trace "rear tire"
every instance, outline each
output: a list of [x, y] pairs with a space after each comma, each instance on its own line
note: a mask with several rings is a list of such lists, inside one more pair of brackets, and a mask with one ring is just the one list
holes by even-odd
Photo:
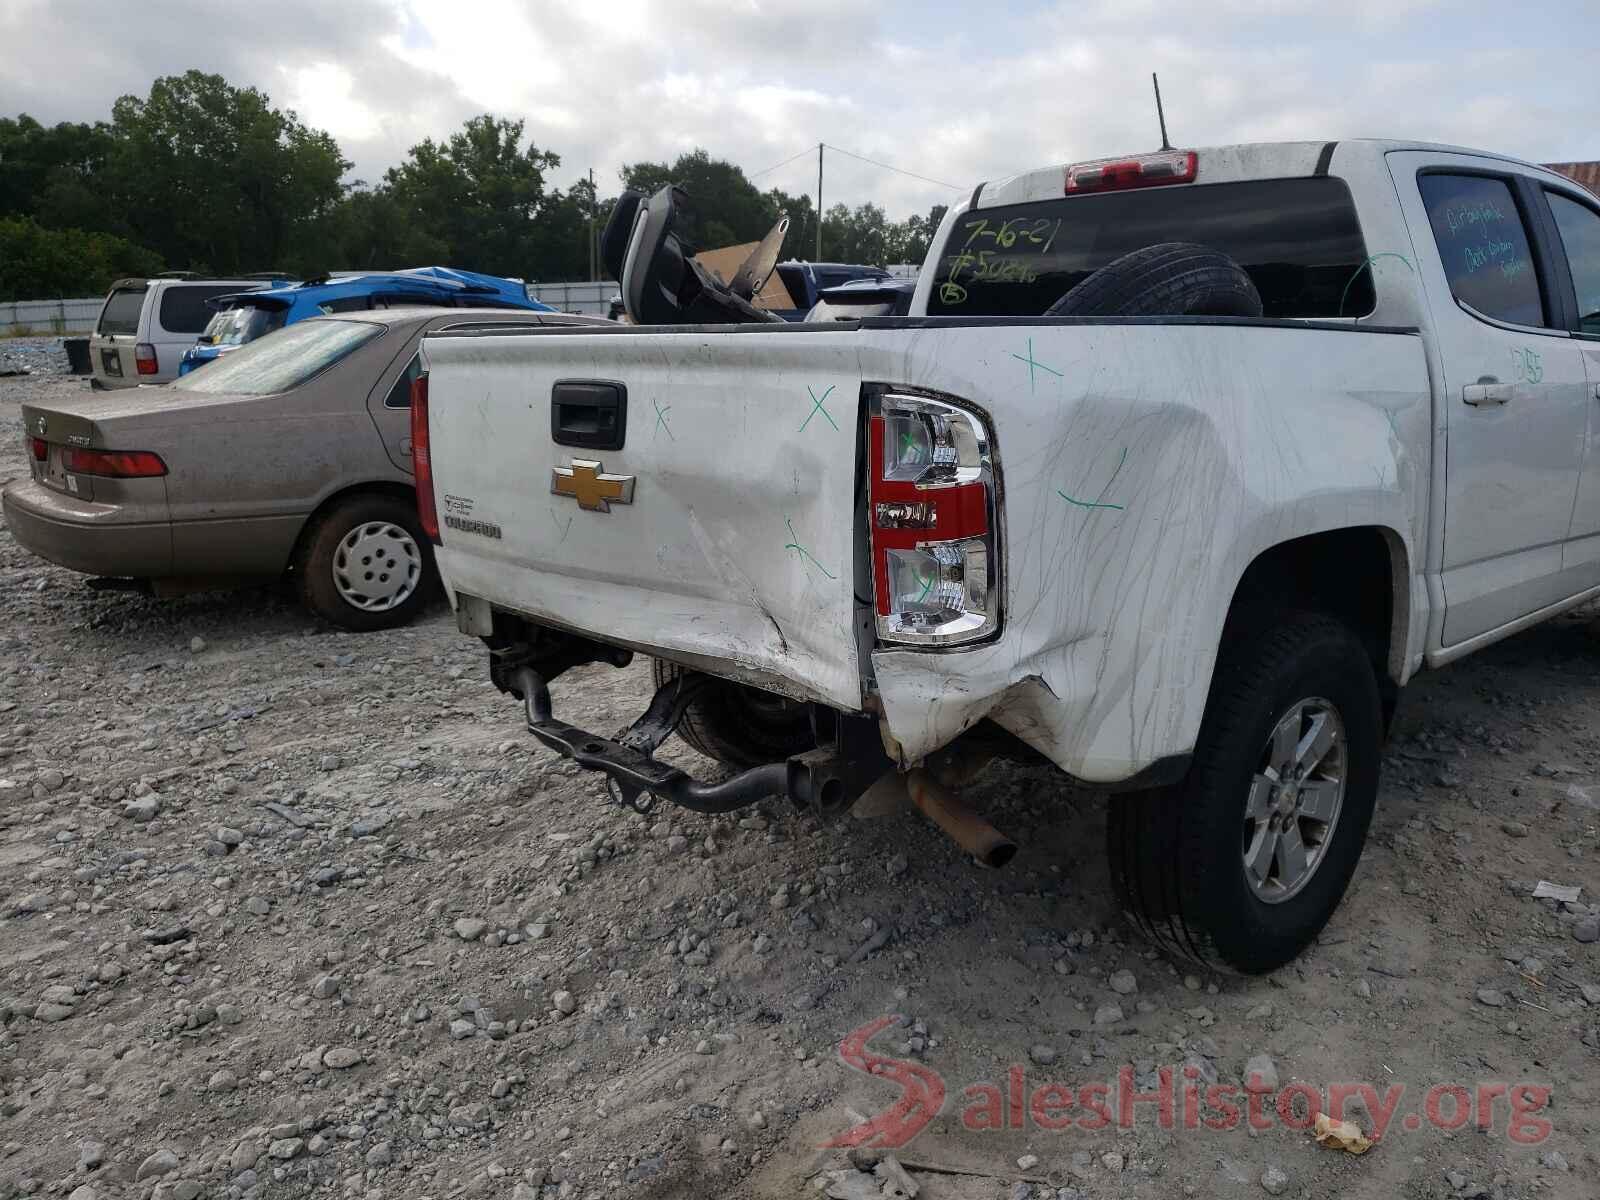
[[[689, 707], [676, 732], [683, 741], [702, 754], [740, 770], [785, 759], [817, 747], [807, 706], [748, 686], [716, 679]], [[688, 672], [677, 664], [657, 659], [652, 660], [653, 677], [657, 689]]]
[[1343, 897], [1362, 851], [1376, 796], [1384, 717], [1368, 649], [1348, 627], [1330, 616], [1299, 613], [1285, 615], [1223, 652], [1190, 771], [1182, 784], [1111, 799], [1106, 830], [1111, 877], [1128, 919], [1166, 953], [1209, 968], [1251, 974], [1268, 972], [1291, 961], [1318, 935]]
[[336, 626], [362, 633], [396, 627], [410, 622], [435, 591], [437, 582], [431, 544], [422, 532], [414, 506], [397, 497], [381, 493], [363, 493], [340, 499], [319, 515], [305, 533], [295, 568], [301, 599], [313, 612]]
[[1231, 257], [1202, 245], [1177, 242], [1154, 244], [1119, 257], [1078, 283], [1047, 310], [1045, 315], [1173, 316], [1186, 315], [1261, 317], [1263, 309], [1259, 293], [1246, 272]]

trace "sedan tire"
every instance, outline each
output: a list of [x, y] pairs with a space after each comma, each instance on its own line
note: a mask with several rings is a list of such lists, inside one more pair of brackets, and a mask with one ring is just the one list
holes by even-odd
[[339, 500], [318, 516], [306, 534], [296, 566], [300, 592], [307, 607], [332, 624], [359, 633], [407, 624], [433, 593], [438, 582], [430, 543], [423, 534], [413, 505], [395, 496], [368, 492]]

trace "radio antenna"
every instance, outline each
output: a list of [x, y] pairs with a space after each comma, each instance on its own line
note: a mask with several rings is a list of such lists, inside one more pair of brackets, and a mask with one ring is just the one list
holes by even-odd
[[1155, 101], [1162, 139], [1161, 150], [1166, 151], [1172, 149], [1168, 137], [1165, 123], [1158, 78], [1155, 72], [1152, 72], [1152, 82], [1154, 90]]

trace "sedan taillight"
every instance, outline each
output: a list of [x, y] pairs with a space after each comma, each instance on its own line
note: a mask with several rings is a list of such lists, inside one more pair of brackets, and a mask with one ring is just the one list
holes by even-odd
[[65, 451], [63, 465], [67, 473], [116, 478], [160, 477], [167, 475], [167, 468], [158, 454], [146, 451], [108, 451], [70, 448]]
[[879, 640], [910, 645], [946, 646], [981, 640], [998, 629], [1000, 595], [994, 517], [994, 478], [987, 431], [979, 417], [949, 403], [918, 395], [883, 392], [873, 397], [869, 428], [870, 515], [869, 523]]
[[428, 378], [425, 373], [418, 376], [411, 385], [410, 419], [411, 437], [411, 453], [419, 519], [423, 532], [435, 544], [440, 544], [440, 533], [431, 467], [429, 439]]
[[30, 438], [32, 456], [34, 460], [42, 462], [47, 460], [48, 456], [48, 444], [43, 438], [37, 437]]

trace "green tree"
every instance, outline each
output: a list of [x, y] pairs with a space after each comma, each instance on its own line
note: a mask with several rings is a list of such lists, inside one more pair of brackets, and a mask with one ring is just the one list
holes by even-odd
[[307, 242], [299, 254], [290, 258], [290, 265], [305, 277], [335, 269], [384, 270], [410, 266], [447, 264], [451, 256], [444, 239], [417, 224], [407, 209], [387, 186], [369, 187], [359, 180], [347, 188], [344, 198], [309, 231]]
[[46, 228], [30, 216], [0, 217], [0, 302], [103, 294], [115, 278], [153, 274], [162, 269], [160, 257], [111, 234]]
[[111, 131], [115, 142], [107, 170], [112, 193], [126, 213], [136, 240], [156, 248], [170, 263], [206, 267], [221, 273], [280, 267], [298, 252], [310, 230], [342, 199], [341, 177], [349, 165], [331, 135], [305, 127], [293, 112], [273, 108], [267, 95], [254, 88], [235, 88], [220, 76], [195, 71], [156, 79], [147, 98], [124, 96], [114, 104]]
[[93, 229], [126, 234], [126, 225], [104, 187], [106, 166], [115, 141], [106, 123], [85, 124], [61, 123], [47, 128], [25, 113], [14, 119], [0, 117], [0, 214], [33, 216], [47, 227]]
[[830, 260], [882, 266], [887, 262], [890, 238], [889, 227], [884, 210], [868, 201], [852, 211], [843, 204], [832, 205], [825, 214], [823, 235], [825, 256]]
[[898, 258], [891, 253], [891, 262], [919, 263], [925, 260], [933, 239], [948, 209], [947, 205], [937, 204], [932, 206], [925, 217], [914, 214], [899, 226]]
[[545, 174], [560, 165], [559, 155], [530, 145], [522, 149], [523, 122], [483, 115], [470, 118], [463, 128], [441, 144], [427, 138], [410, 149], [407, 161], [385, 173], [388, 189], [412, 226], [440, 240], [451, 266], [525, 278], [538, 273], [541, 264], [534, 258], [540, 217], [558, 196], [546, 187]]

